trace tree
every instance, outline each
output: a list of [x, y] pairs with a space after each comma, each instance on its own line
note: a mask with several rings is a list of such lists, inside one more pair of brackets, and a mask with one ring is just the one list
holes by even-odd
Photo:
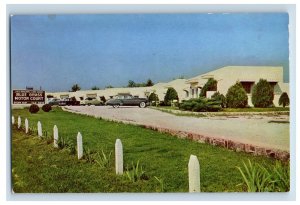
[[252, 92], [252, 102], [254, 106], [255, 107], [259, 107], [264, 108], [273, 105], [274, 93], [273, 95], [273, 90], [272, 86], [266, 81], [268, 80], [260, 79], [258, 83], [255, 85], [254, 86]]
[[136, 87], [136, 85], [134, 81], [130, 80], [129, 79], [127, 87]]
[[146, 83], [146, 85], [147, 87], [152, 86], [154, 85], [151, 79], [148, 79]]
[[90, 89], [93, 90], [100, 90], [100, 88], [96, 86], [94, 86]]
[[149, 95], [149, 98], [148, 98], [151, 104], [154, 100], [155, 101], [155, 105], [158, 104], [156, 103], [160, 101], [159, 100], [158, 95], [153, 92]]
[[237, 82], [237, 83], [230, 87], [228, 90], [226, 95], [227, 107], [234, 108], [243, 108], [247, 106], [248, 104], [248, 99], [247, 94], [245, 90], [241, 84], [242, 83]]
[[81, 89], [79, 85], [78, 84], [74, 84], [76, 85], [73, 85], [71, 89], [73, 93], [74, 92], [79, 91]]
[[226, 105], [226, 97], [222, 94], [218, 93], [220, 92], [216, 92], [210, 97], [213, 99], [220, 102], [221, 103], [221, 107], [224, 108]]
[[104, 87], [106, 88], [115, 88], [111, 85], [107, 85], [107, 86]]
[[135, 83], [135, 86], [133, 87], [146, 87], [146, 83]]
[[283, 107], [288, 106], [290, 103], [289, 97], [287, 93], [285, 92], [283, 92], [280, 97], [279, 100], [279, 105], [283, 105]]
[[213, 78], [209, 78], [208, 80], [201, 90], [200, 95], [200, 97], [206, 97], [206, 92], [209, 91], [216, 91], [217, 89], [217, 81]]
[[169, 87], [164, 98], [164, 104], [170, 106], [172, 101], [175, 100], [179, 100], [177, 92], [174, 88], [170, 87], [170, 89]]

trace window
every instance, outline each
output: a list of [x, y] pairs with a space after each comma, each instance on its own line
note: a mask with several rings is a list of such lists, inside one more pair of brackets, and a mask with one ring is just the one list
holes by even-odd
[[277, 85], [277, 82], [269, 82], [269, 83], [273, 90], [273, 94], [275, 90], [275, 86]]
[[68, 98], [70, 96], [68, 95], [60, 95], [60, 98], [63, 99]]
[[254, 84], [254, 82], [250, 81], [243, 81], [241, 82], [240, 82], [245, 90], [247, 94], [250, 94], [253, 86]]
[[126, 94], [125, 99], [131, 99], [133, 97], [129, 95], [127, 95]]
[[189, 92], [186, 90], [184, 90], [185, 94], [185, 97], [188, 98], [189, 96]]

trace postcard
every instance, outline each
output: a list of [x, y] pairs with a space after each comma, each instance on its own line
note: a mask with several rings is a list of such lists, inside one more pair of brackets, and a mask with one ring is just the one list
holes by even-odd
[[289, 13], [213, 13], [167, 14], [106, 14], [14, 15], [10, 17], [11, 121], [11, 184], [13, 193], [132, 193], [247, 192], [290, 192], [290, 134]]

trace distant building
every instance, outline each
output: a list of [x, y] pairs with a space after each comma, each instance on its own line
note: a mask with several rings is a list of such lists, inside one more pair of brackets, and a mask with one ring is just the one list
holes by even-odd
[[203, 87], [209, 78], [214, 78], [218, 82], [216, 91], [208, 91], [206, 95], [210, 97], [214, 92], [218, 91], [222, 94], [226, 95], [228, 88], [233, 85], [238, 81], [242, 84], [248, 95], [248, 104], [252, 107], [251, 94], [254, 84], [258, 82], [261, 79], [265, 79], [270, 83], [274, 90], [274, 101], [275, 106], [278, 106], [278, 101], [280, 96], [283, 92], [287, 92], [289, 96], [289, 83], [283, 83], [283, 67], [263, 66], [227, 66], [222, 68], [187, 79], [178, 79], [165, 83], [158, 83], [150, 87], [118, 88], [108, 88], [101, 90], [82, 90], [74, 92], [61, 92], [45, 93], [49, 96], [62, 99], [69, 97], [76, 97], [77, 100], [83, 101], [88, 97], [94, 97], [98, 99], [105, 97], [105, 99], [109, 99], [121, 93], [129, 93], [134, 96], [139, 97], [148, 97], [152, 91], [156, 93], [161, 101], [163, 101], [168, 88], [173, 87], [177, 92], [180, 101], [198, 97]]

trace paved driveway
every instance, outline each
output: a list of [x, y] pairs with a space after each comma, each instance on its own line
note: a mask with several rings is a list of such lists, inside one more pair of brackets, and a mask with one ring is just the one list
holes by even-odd
[[289, 123], [270, 123], [270, 121], [279, 120], [284, 121], [289, 120], [287, 116], [242, 116], [231, 118], [233, 117], [208, 117], [202, 118], [178, 116], [149, 108], [127, 107], [114, 108], [107, 106], [68, 106], [67, 109], [72, 112], [82, 113], [97, 117], [101, 117], [104, 119], [109, 119], [143, 125], [150, 125], [156, 127], [166, 128], [179, 131], [183, 131], [196, 133], [207, 136], [230, 139], [239, 142], [252, 144], [268, 148], [272, 148], [289, 151]]

